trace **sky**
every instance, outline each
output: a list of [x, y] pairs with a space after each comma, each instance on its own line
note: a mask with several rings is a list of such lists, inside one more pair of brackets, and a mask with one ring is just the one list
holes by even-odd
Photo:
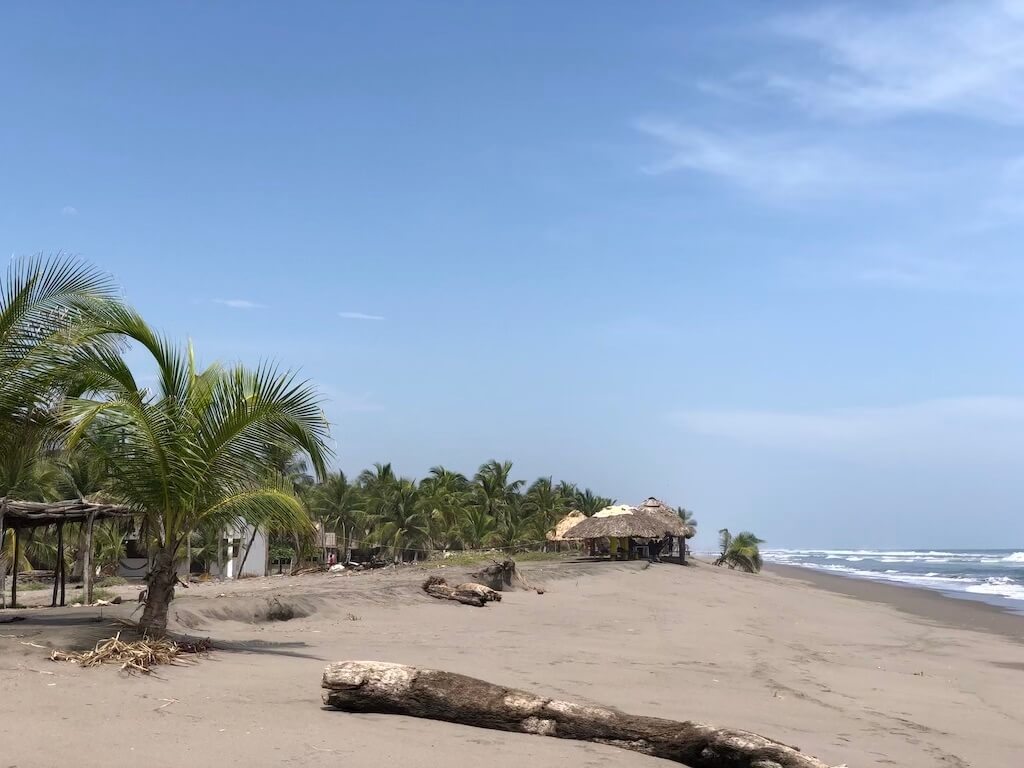
[[1024, 2], [763, 3], [605, 2], [54, 3], [7, 6], [0, 27], [0, 247], [13, 256], [62, 251], [79, 255], [117, 276], [128, 300], [169, 337], [192, 340], [202, 361], [278, 362], [317, 382], [327, 401], [339, 467], [351, 472], [387, 460], [403, 475], [421, 476], [436, 463], [471, 474], [487, 458], [514, 460], [516, 477], [556, 476], [630, 503], [652, 494], [698, 513], [699, 548], [714, 548], [717, 528], [752, 529], [774, 547], [1011, 547], [1024, 545], [1021, 471], [1024, 454], [1024, 255]]

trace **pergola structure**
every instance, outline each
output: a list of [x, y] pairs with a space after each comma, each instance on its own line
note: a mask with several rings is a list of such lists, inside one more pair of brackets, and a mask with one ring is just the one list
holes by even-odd
[[[12, 529], [15, 541], [11, 601], [12, 608], [17, 605], [17, 581], [23, 531], [39, 527], [57, 526], [57, 568], [55, 572], [51, 606], [58, 605], [58, 587], [60, 605], [65, 606], [66, 567], [64, 560], [64, 545], [63, 528], [66, 523], [80, 523], [85, 525], [85, 537], [83, 557], [83, 589], [85, 602], [91, 602], [94, 575], [92, 561], [93, 526], [96, 520], [131, 517], [135, 513], [126, 506], [78, 500], [51, 502], [29, 502], [0, 497], [0, 549], [8, 527]], [[6, 591], [4, 587], [4, 573], [0, 570], [0, 608], [6, 608]]]

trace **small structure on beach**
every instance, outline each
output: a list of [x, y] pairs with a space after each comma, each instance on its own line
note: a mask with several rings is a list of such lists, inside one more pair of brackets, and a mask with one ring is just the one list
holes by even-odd
[[[129, 517], [137, 513], [129, 508], [121, 505], [75, 500], [52, 502], [35, 502], [19, 501], [3, 497], [0, 500], [0, 547], [8, 528], [13, 529], [14, 541], [14, 559], [12, 573], [11, 603], [14, 607], [17, 602], [18, 569], [24, 532], [33, 528], [55, 526], [57, 531], [57, 570], [54, 574], [53, 594], [50, 606], [57, 606], [59, 586], [59, 603], [62, 607], [65, 603], [66, 569], [64, 558], [64, 525], [68, 523], [84, 524], [84, 545], [83, 594], [86, 602], [91, 602], [94, 573], [91, 561], [94, 523], [98, 520]], [[5, 571], [0, 569], [0, 607], [6, 607]]]
[[565, 537], [565, 534], [579, 523], [587, 519], [587, 516], [582, 512], [578, 510], [573, 510], [560, 520], [556, 524], [554, 528], [546, 533], [546, 540], [558, 544], [568, 541]]
[[620, 545], [624, 544], [628, 551], [630, 540], [637, 539], [646, 540], [679, 539], [680, 561], [685, 563], [685, 539], [694, 536], [694, 530], [682, 521], [672, 508], [652, 496], [638, 506], [618, 505], [606, 507], [567, 531], [563, 536], [569, 540], [589, 540], [608, 539], [610, 543], [610, 553], [615, 556]]

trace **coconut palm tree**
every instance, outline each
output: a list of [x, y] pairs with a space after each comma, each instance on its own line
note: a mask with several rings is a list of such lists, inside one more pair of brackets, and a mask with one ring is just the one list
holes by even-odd
[[581, 492], [577, 491], [575, 499], [576, 508], [588, 516], [591, 516], [602, 509], [615, 503], [613, 499], [596, 495], [588, 488]]
[[763, 563], [759, 550], [759, 544], [765, 542], [749, 531], [744, 531], [734, 536], [726, 529], [720, 529], [720, 543], [721, 553], [714, 564], [719, 566], [726, 565], [731, 569], [739, 569], [751, 573], [755, 573], [761, 570]]
[[116, 433], [118, 440], [108, 447], [112, 495], [140, 512], [156, 542], [156, 552], [148, 580], [148, 596], [139, 628], [146, 633], [163, 634], [186, 537], [199, 528], [228, 529], [245, 522], [272, 527], [300, 529], [312, 527], [307, 512], [288, 481], [273, 472], [274, 454], [281, 450], [305, 453], [318, 476], [323, 476], [327, 455], [328, 426], [321, 408], [320, 396], [310, 385], [269, 365], [255, 368], [214, 366], [198, 371], [191, 345], [182, 350], [155, 333], [131, 310], [110, 311], [103, 330], [132, 340], [151, 356], [158, 377], [154, 391], [140, 387], [124, 359], [108, 350], [88, 349], [74, 358], [75, 373], [81, 376], [90, 397], [68, 398], [63, 414], [72, 425], [67, 438], [70, 448]]
[[311, 494], [311, 510], [315, 518], [319, 520], [324, 529], [340, 534], [339, 549], [344, 559], [348, 551], [353, 532], [364, 522], [363, 503], [357, 486], [349, 481], [343, 471], [339, 470], [326, 477], [324, 481], [315, 488]]
[[510, 461], [501, 462], [490, 460], [481, 466], [474, 477], [474, 493], [476, 502], [499, 526], [506, 523], [510, 506], [518, 496], [520, 490], [524, 484], [523, 480], [510, 481], [510, 475], [513, 465]]
[[696, 529], [698, 522], [695, 517], [695, 513], [680, 506], [675, 509], [677, 515], [679, 516], [683, 523], [691, 528]]
[[[0, 494], [38, 500], [56, 498], [55, 483], [59, 478], [48, 456], [54, 447], [56, 425], [54, 404], [73, 386], [66, 364], [75, 348], [116, 346], [117, 338], [95, 333], [95, 320], [117, 301], [117, 288], [111, 277], [75, 258], [60, 254], [52, 257], [39, 256], [11, 261], [0, 285]], [[0, 555], [0, 591], [11, 558]], [[13, 542], [0, 527], [0, 542], [5, 550]]]
[[424, 504], [429, 513], [430, 540], [432, 545], [446, 549], [459, 540], [459, 528], [468, 503], [469, 481], [463, 474], [449, 470], [440, 465], [431, 468], [429, 475], [420, 482], [420, 489], [424, 499]]

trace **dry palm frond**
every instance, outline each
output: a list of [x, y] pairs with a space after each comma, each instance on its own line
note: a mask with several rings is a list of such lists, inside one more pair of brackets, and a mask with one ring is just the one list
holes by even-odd
[[119, 631], [115, 637], [100, 641], [92, 650], [83, 652], [68, 652], [56, 650], [51, 653], [51, 660], [71, 662], [86, 667], [107, 663], [121, 664], [121, 670], [131, 673], [138, 672], [150, 675], [152, 667], [161, 664], [177, 664], [187, 661], [181, 655], [198, 655], [208, 653], [211, 647], [210, 640], [187, 641], [181, 642], [164, 639], [143, 638], [129, 642], [121, 640]]

